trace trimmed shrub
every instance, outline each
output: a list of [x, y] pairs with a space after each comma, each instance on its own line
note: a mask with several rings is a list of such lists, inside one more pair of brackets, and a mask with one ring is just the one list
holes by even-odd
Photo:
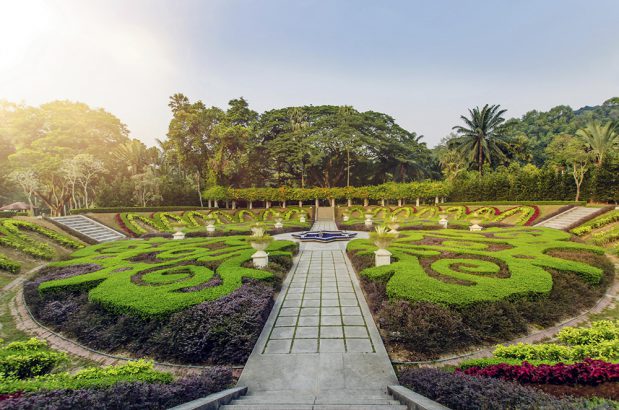
[[20, 397], [0, 401], [0, 409], [28, 410], [53, 409], [83, 409], [90, 408], [94, 409], [103, 408], [109, 410], [118, 410], [144, 408], [156, 410], [161, 409], [167, 409], [223, 390], [231, 386], [233, 382], [231, 369], [226, 368], [211, 368], [203, 371], [200, 375], [187, 377], [170, 383], [124, 382], [117, 383], [110, 387], [93, 389], [63, 390], [27, 394]]
[[537, 390], [514, 383], [488, 378], [478, 378], [460, 373], [455, 374], [429, 368], [405, 369], [399, 376], [400, 383], [416, 392], [455, 410], [470, 410], [485, 409], [489, 410], [518, 409], [538, 409], [542, 408], [563, 409], [581, 409], [585, 407], [584, 401], [573, 399], [559, 399]]
[[5, 383], [9, 379], [24, 379], [43, 375], [48, 373], [61, 363], [69, 360], [66, 354], [61, 352], [51, 351], [48, 347], [46, 342], [34, 338], [24, 342], [14, 342], [0, 348], [0, 379]]

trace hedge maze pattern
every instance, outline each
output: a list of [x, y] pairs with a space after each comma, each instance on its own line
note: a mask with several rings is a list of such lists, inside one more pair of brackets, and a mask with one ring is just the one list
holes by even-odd
[[[395, 261], [391, 265], [364, 269], [360, 272], [361, 276], [374, 280], [385, 281], [388, 298], [415, 301], [425, 301], [455, 306], [466, 306], [477, 302], [500, 300], [514, 295], [547, 294], [552, 288], [552, 276], [546, 269], [574, 272], [587, 283], [598, 284], [603, 276], [602, 270], [584, 263], [563, 259], [549, 255], [550, 250], [565, 250], [586, 251], [602, 254], [603, 250], [595, 246], [572, 242], [568, 233], [555, 229], [519, 227], [514, 228], [490, 228], [480, 233], [459, 230], [421, 231], [404, 231], [389, 249]], [[350, 253], [372, 256], [376, 247], [368, 240], [357, 239], [349, 243], [348, 249]]]
[[[23, 253], [36, 258], [50, 260], [55, 256], [55, 252], [53, 248], [46, 243], [37, 240], [25, 234], [24, 231], [33, 232], [46, 238], [63, 247], [76, 249], [82, 247], [82, 244], [66, 236], [31, 222], [14, 219], [0, 219], [0, 247], [5, 247], [12, 248]], [[0, 255], [0, 269], [8, 271], [12, 273], [17, 273], [20, 269], [20, 264], [1, 254]]]
[[[90, 246], [71, 254], [71, 260], [53, 263], [49, 266], [64, 267], [97, 264], [100, 269], [86, 273], [43, 282], [39, 287], [40, 292], [52, 292], [56, 290], [70, 290], [89, 289], [89, 300], [99, 303], [112, 311], [147, 316], [168, 314], [208, 300], [215, 300], [232, 292], [240, 287], [244, 279], [268, 280], [273, 278], [273, 274], [266, 270], [260, 270], [244, 266], [249, 262], [254, 251], [243, 237], [231, 236], [230, 237], [186, 239], [182, 241], [174, 241], [157, 238], [145, 241], [121, 241]], [[271, 257], [290, 256], [295, 244], [289, 241], [274, 241], [269, 248]]]
[[142, 225], [146, 225], [155, 231], [162, 232], [172, 232], [173, 228], [172, 224], [180, 224], [187, 228], [194, 229], [205, 225], [207, 220], [213, 220], [217, 225], [240, 224], [251, 222], [267, 221], [272, 220], [278, 216], [287, 221], [298, 219], [301, 214], [310, 215], [309, 209], [304, 209], [296, 207], [281, 209], [275, 209], [271, 208], [255, 212], [251, 210], [244, 209], [233, 212], [227, 212], [222, 210], [202, 211], [186, 211], [181, 214], [170, 212], [156, 212], [148, 216], [141, 214], [128, 212], [116, 214], [116, 221], [123, 230], [133, 236], [139, 236], [149, 232]]
[[371, 214], [376, 218], [386, 218], [390, 216], [395, 216], [402, 220], [424, 220], [438, 219], [439, 215], [444, 214], [452, 221], [459, 221], [471, 218], [477, 218], [489, 222], [502, 222], [511, 217], [518, 217], [514, 221], [514, 225], [531, 225], [538, 217], [540, 212], [537, 206], [522, 205], [507, 209], [502, 211], [496, 207], [492, 206], [483, 206], [472, 209], [463, 205], [455, 205], [453, 206], [423, 206], [419, 207], [409, 206], [404, 206], [391, 208], [387, 207], [378, 207], [366, 208], [359, 206], [350, 207], [345, 209], [351, 217], [363, 218], [365, 214]]

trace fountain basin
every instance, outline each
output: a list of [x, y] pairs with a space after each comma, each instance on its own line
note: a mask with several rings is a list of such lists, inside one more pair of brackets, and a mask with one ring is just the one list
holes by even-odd
[[336, 241], [349, 240], [354, 238], [358, 234], [341, 231], [305, 231], [300, 233], [292, 234], [293, 237], [305, 242], [306, 241], [311, 241], [324, 243]]

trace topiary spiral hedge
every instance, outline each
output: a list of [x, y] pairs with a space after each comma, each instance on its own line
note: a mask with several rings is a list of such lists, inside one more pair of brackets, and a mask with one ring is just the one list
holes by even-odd
[[257, 211], [244, 209], [235, 211], [213, 210], [198, 211], [198, 210], [185, 211], [181, 214], [166, 211], [152, 213], [148, 216], [139, 213], [125, 212], [117, 214], [115, 218], [120, 228], [131, 236], [141, 236], [149, 232], [142, 224], [157, 232], [173, 232], [173, 224], [178, 224], [191, 230], [203, 227], [208, 220], [213, 220], [216, 225], [239, 225], [235, 230], [239, 233], [244, 231], [249, 232], [249, 225], [243, 225], [248, 222], [268, 221], [280, 216], [284, 221], [297, 220], [301, 214], [308, 216], [312, 214], [310, 208], [287, 207], [289, 208], [275, 209], [271, 208]]
[[[198, 238], [175, 241], [157, 238], [146, 241], [120, 241], [91, 246], [73, 253], [70, 260], [52, 263], [50, 267], [67, 267], [92, 264], [98, 265], [100, 269], [80, 275], [46, 281], [40, 284], [39, 291], [44, 294], [58, 290], [88, 290], [89, 299], [112, 311], [146, 316], [168, 314], [210, 300], [214, 300], [231, 293], [241, 286], [244, 279], [263, 280], [273, 278], [273, 274], [267, 271], [245, 267], [254, 251], [243, 237], [228, 237], [224, 238]], [[276, 241], [268, 248], [272, 257], [289, 256], [294, 243], [288, 241]]]
[[195, 238], [178, 241], [155, 238], [148, 240], [130, 240], [94, 245], [75, 252], [69, 260], [54, 263], [45, 268], [33, 279], [24, 284], [24, 298], [33, 315], [44, 324], [92, 348], [113, 353], [120, 351], [172, 362], [199, 364], [242, 364], [249, 356], [273, 305], [273, 295], [282, 278], [292, 265], [292, 255], [297, 245], [288, 241], [275, 241], [269, 246], [270, 262], [265, 270], [253, 269], [250, 256], [255, 252], [243, 237], [228, 236], [211, 238]]
[[377, 313], [385, 337], [391, 346], [403, 346], [410, 351], [410, 358], [426, 359], [475, 344], [508, 340], [526, 332], [530, 323], [547, 326], [594, 304], [611, 281], [615, 267], [605, 257], [601, 248], [571, 241], [569, 233], [545, 228], [516, 227], [512, 228], [490, 228], [480, 232], [446, 229], [431, 231], [403, 231], [389, 249], [393, 254], [392, 265], [373, 267], [375, 246], [368, 240], [359, 239], [350, 242], [347, 248], [352, 261], [360, 275], [372, 309]]
[[[83, 246], [81, 243], [69, 237], [31, 222], [14, 219], [0, 219], [0, 246], [9, 247], [28, 255], [36, 258], [50, 260], [55, 256], [55, 251], [51, 246], [28, 236], [22, 231], [27, 231], [35, 233], [44, 237], [63, 247], [76, 249]], [[16, 274], [20, 268], [20, 264], [0, 254], [0, 270], [5, 270]]]

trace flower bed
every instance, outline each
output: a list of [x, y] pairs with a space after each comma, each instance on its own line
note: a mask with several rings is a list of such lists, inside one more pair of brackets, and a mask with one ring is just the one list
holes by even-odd
[[119, 349], [164, 360], [171, 360], [183, 363], [242, 363], [248, 356], [270, 312], [274, 288], [291, 266], [291, 257], [297, 245], [288, 241], [274, 241], [269, 248], [271, 262], [266, 270], [251, 268], [251, 256], [254, 252], [242, 237], [218, 238], [197, 238], [174, 241], [158, 238], [140, 241], [124, 241], [95, 245], [75, 252], [69, 260], [51, 264], [24, 287], [26, 300], [34, 315], [45, 324], [74, 338], [91, 347], [112, 352]]
[[[0, 246], [12, 248], [30, 256], [41, 259], [51, 260], [56, 254], [53, 248], [44, 242], [38, 241], [24, 234], [22, 231], [29, 231], [42, 236], [63, 247], [75, 249], [82, 247], [81, 243], [69, 237], [31, 222], [14, 219], [0, 219]], [[6, 257], [0, 254], [0, 270], [5, 270], [12, 273], [17, 273], [20, 268], [20, 263], [10, 260]]]
[[595, 303], [610, 282], [614, 269], [600, 248], [571, 241], [568, 233], [552, 229], [522, 227], [518, 228], [492, 228], [479, 232], [453, 230], [401, 232], [400, 237], [388, 248], [393, 254], [393, 261], [389, 266], [373, 267], [374, 244], [367, 240], [354, 240], [349, 243], [348, 252], [360, 276], [371, 306], [380, 321], [382, 331], [390, 350], [409, 359], [426, 359], [477, 344], [507, 340], [525, 333], [530, 323], [548, 326]]

